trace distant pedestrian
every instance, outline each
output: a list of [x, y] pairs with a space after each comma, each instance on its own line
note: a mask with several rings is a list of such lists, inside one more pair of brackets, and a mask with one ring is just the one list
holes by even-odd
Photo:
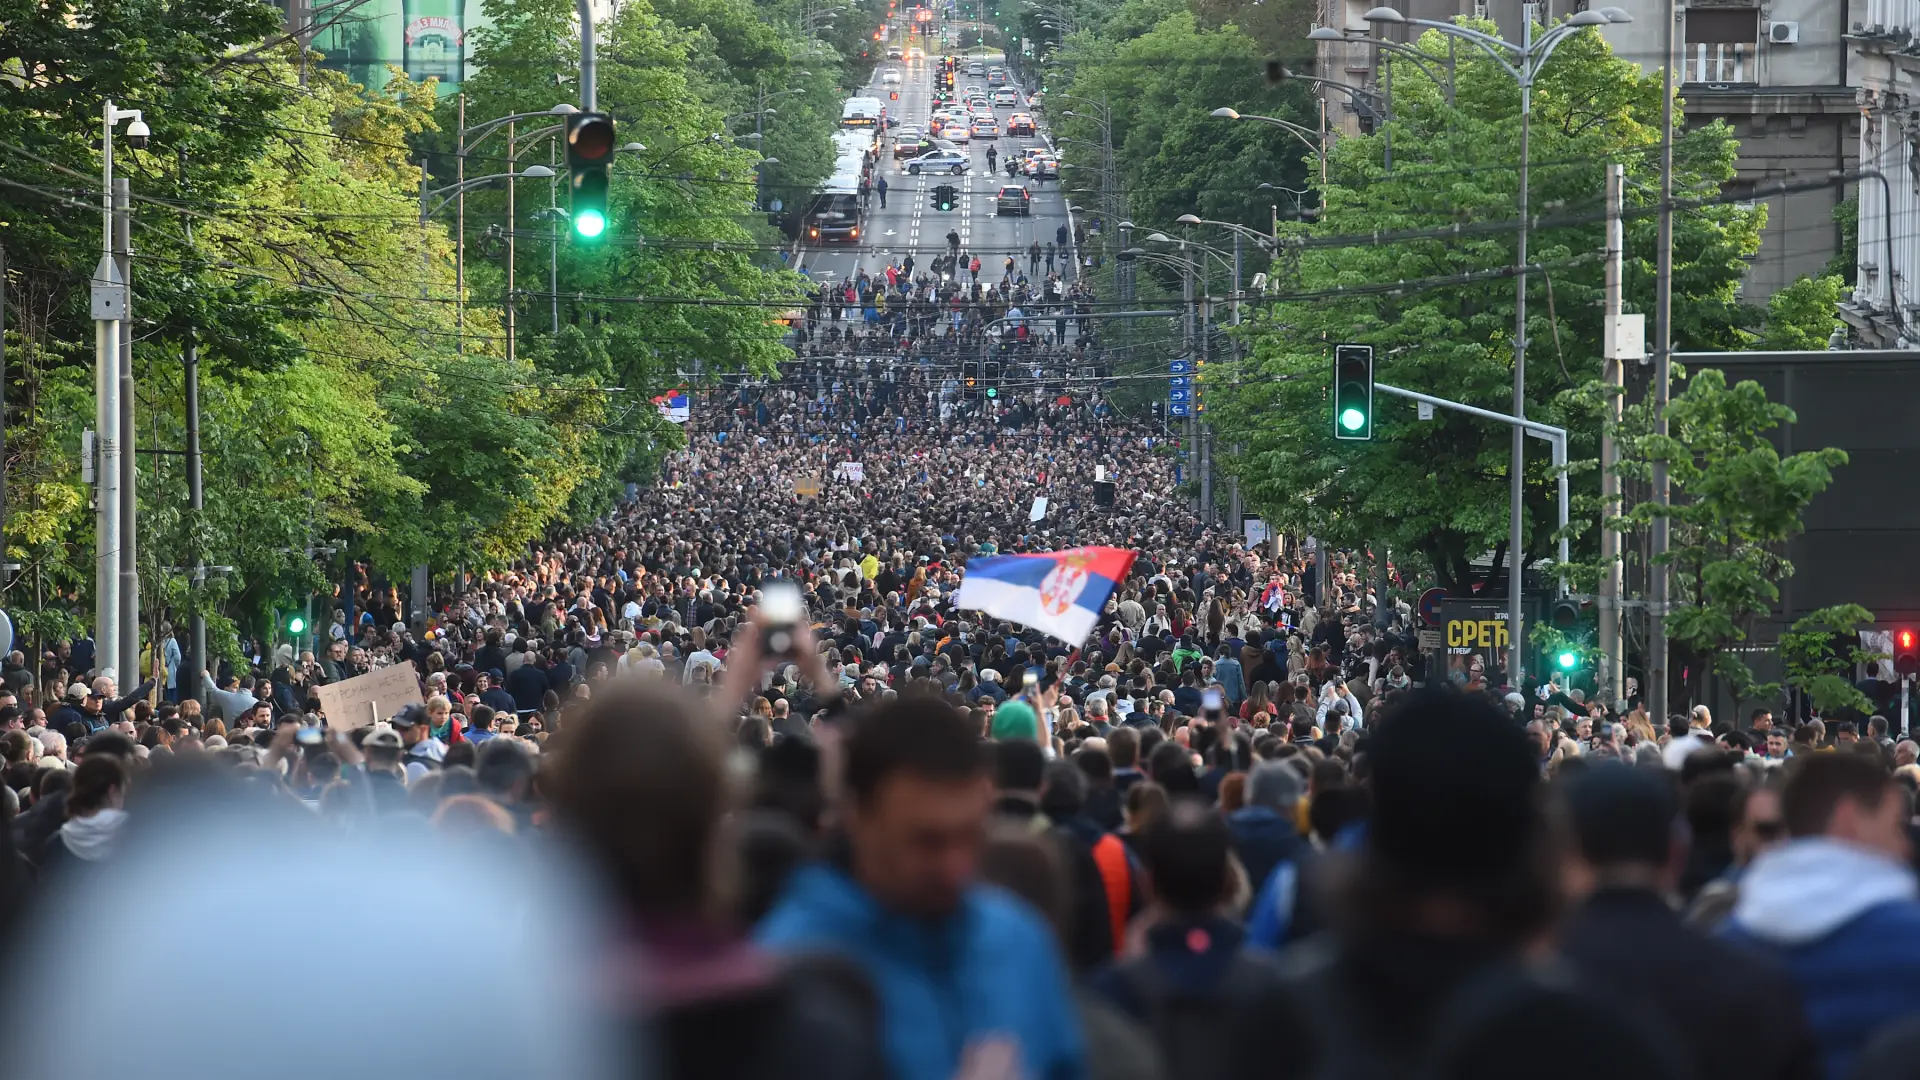
[[1045, 252], [1045, 267], [1048, 273], [1054, 272], [1056, 268], [1056, 259], [1058, 250], [1057, 245], [1051, 241], [1046, 245]]
[[876, 179], [874, 187], [877, 192], [881, 208], [886, 209], [888, 184], [884, 176], [881, 176]]

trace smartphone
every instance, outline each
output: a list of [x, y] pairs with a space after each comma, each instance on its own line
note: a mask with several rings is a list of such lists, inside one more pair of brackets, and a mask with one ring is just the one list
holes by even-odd
[[1202, 712], [1211, 718], [1222, 712], [1224, 705], [1223, 696], [1217, 688], [1208, 688], [1202, 692]]
[[1038, 686], [1039, 676], [1036, 672], [1029, 670], [1024, 672], [1023, 677], [1023, 691], [1029, 695], [1033, 694]]
[[769, 656], [789, 655], [795, 646], [797, 628], [804, 615], [804, 604], [799, 587], [791, 582], [776, 581], [766, 584], [763, 589], [759, 611], [766, 651]]

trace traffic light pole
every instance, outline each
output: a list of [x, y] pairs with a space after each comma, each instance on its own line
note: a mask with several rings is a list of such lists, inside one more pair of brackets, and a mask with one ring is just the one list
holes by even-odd
[[[1564, 570], [1570, 559], [1567, 529], [1569, 518], [1569, 482], [1565, 468], [1568, 462], [1568, 435], [1566, 430], [1529, 419], [1496, 412], [1376, 382], [1374, 391], [1506, 424], [1523, 432], [1548, 441], [1552, 448], [1552, 462], [1557, 471], [1559, 543], [1558, 557], [1561, 576], [1561, 591], [1566, 589]], [[1521, 555], [1516, 551], [1510, 554], [1510, 558], [1517, 566]], [[1515, 505], [1512, 512], [1518, 516], [1522, 507]], [[1520, 654], [1516, 644], [1515, 655]]]

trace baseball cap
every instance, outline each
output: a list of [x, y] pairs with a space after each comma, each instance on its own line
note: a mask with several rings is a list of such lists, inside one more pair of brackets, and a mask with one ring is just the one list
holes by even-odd
[[83, 700], [91, 695], [90, 688], [83, 682], [76, 682], [70, 685], [66, 693], [67, 699], [76, 701]]
[[392, 717], [389, 722], [392, 728], [397, 729], [427, 723], [428, 719], [424, 706], [416, 704], [408, 706], [399, 713]]
[[385, 724], [378, 724], [374, 729], [365, 739], [363, 743], [363, 749], [383, 749], [398, 750], [404, 747], [400, 736], [392, 727]]

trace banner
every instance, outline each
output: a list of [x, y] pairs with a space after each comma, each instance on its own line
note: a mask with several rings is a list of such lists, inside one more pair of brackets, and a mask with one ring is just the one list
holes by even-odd
[[864, 462], [854, 462], [842, 461], [835, 466], [834, 478], [859, 483], [864, 481]]
[[1035, 498], [1030, 510], [1029, 521], [1036, 523], [1045, 519], [1048, 507], [1048, 499], [1043, 496]]
[[[311, 46], [322, 55], [321, 66], [344, 72], [350, 80], [376, 92], [386, 85], [388, 66], [399, 66], [412, 80], [438, 79], [436, 90], [442, 98], [457, 93], [466, 76], [473, 72], [474, 30], [487, 25], [480, 0], [354, 0], [350, 3], [306, 7], [315, 25]], [[287, 0], [274, 0], [283, 13], [289, 7]]]
[[329, 728], [340, 730], [371, 726], [400, 712], [409, 705], [424, 704], [415, 670], [411, 661], [403, 661], [361, 676], [317, 687], [316, 692]]

